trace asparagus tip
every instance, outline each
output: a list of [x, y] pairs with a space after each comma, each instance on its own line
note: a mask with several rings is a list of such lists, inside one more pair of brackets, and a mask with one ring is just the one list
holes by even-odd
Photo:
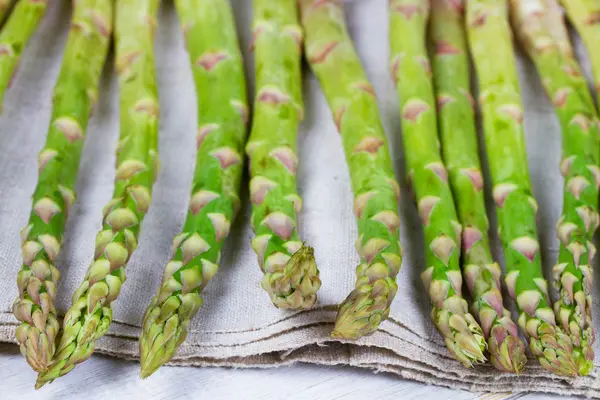
[[[75, 362], [67, 365], [68, 357], [62, 359], [59, 361], [56, 360], [44, 370], [39, 372], [38, 375], [35, 386], [36, 390], [42, 387], [48, 383], [52, 383], [56, 379], [67, 374], [75, 367]], [[75, 346], [72, 344], [69, 348], [74, 350]], [[88, 357], [81, 359], [81, 362], [85, 360], [90, 357]]]
[[151, 365], [145, 364], [147, 365], [142, 364], [141, 366], [140, 375], [141, 379], [145, 379], [152, 375], [155, 371], [156, 372], [161, 365], [153, 366], [155, 365]]
[[[594, 357], [595, 359], [594, 351], [591, 344], [593, 343], [593, 333], [590, 341], [588, 338], [583, 339], [580, 347], [574, 349], [573, 355], [578, 365], [578, 374], [581, 376], [585, 376], [590, 374], [594, 367]], [[584, 337], [588, 335], [584, 335]]]
[[356, 339], [369, 334], [377, 330], [381, 322], [386, 319], [389, 313], [388, 299], [393, 298], [395, 292], [385, 279], [381, 279], [372, 284], [363, 285], [353, 290], [347, 298], [341, 303], [339, 307], [334, 329], [331, 336], [335, 338]]
[[523, 371], [527, 362], [527, 358], [525, 353], [526, 347], [519, 337], [510, 334], [505, 330], [496, 331], [492, 330], [492, 333], [488, 339], [488, 347], [490, 355], [490, 361], [496, 368], [502, 371], [514, 373], [518, 375]]
[[367, 335], [373, 332], [377, 329], [378, 324], [374, 325], [369, 323], [367, 317], [366, 321], [362, 321], [358, 318], [349, 316], [342, 321], [336, 321], [335, 327], [331, 334], [331, 338], [342, 339], [347, 339], [354, 340], [358, 339], [363, 336]]
[[594, 364], [592, 360], [589, 360], [584, 358], [577, 361], [579, 361], [579, 371], [578, 371], [580, 376], [585, 376], [590, 374], [594, 367]]
[[34, 386], [35, 390], [39, 390], [40, 389], [47, 383], [49, 383], [50, 382], [46, 380], [41, 377], [41, 375], [39, 375]]
[[482, 336], [473, 334], [467, 335], [458, 334], [452, 339], [446, 338], [445, 343], [448, 349], [455, 359], [462, 363], [466, 368], [471, 368], [475, 365], [484, 363], [487, 359], [483, 352], [485, 346], [481, 347], [481, 342], [486, 343]]
[[147, 353], [141, 355], [141, 359], [140, 363], [141, 365], [140, 372], [140, 376], [142, 379], [146, 379], [157, 371], [170, 357], [166, 358], [167, 357], [159, 357], [155, 355], [153, 356]]
[[342, 332], [340, 332], [334, 329], [331, 333], [331, 338], [340, 339], [341, 339], [345, 338]]
[[269, 294], [274, 305], [279, 308], [286, 309], [294, 309], [298, 310], [311, 308], [317, 300], [317, 292], [321, 286], [321, 281], [319, 277], [319, 272], [314, 255], [313, 248], [303, 243], [299, 250], [294, 253], [287, 263], [284, 271], [280, 273], [265, 274], [262, 285]]
[[334, 330], [331, 332], [330, 337], [336, 339], [344, 339], [355, 340], [374, 331], [376, 329], [367, 329], [357, 324], [354, 325], [350, 324], [342, 324], [336, 323]]
[[481, 364], [487, 360], [484, 354], [487, 344], [484, 337], [482, 329], [471, 314], [467, 312], [457, 312], [459, 309], [454, 312], [448, 309], [439, 309], [435, 306], [432, 311], [432, 317], [438, 329], [443, 336], [446, 346], [453, 357], [464, 365], [465, 367], [470, 368], [477, 364]]
[[578, 372], [578, 367], [575, 361], [570, 357], [562, 357], [554, 359], [549, 359], [544, 356], [539, 356], [538, 360], [542, 367], [559, 376], [572, 377], [577, 376]]
[[[48, 368], [55, 350], [54, 341], [59, 328], [59, 323], [53, 315], [49, 315], [46, 324], [46, 330], [42, 331], [37, 327], [26, 322], [21, 323], [16, 332], [16, 338], [20, 345], [21, 353], [24, 355], [27, 362], [32, 369], [38, 373], [44, 371]], [[19, 312], [15, 312], [16, 318], [21, 320]], [[20, 301], [18, 298], [15, 307]]]
[[175, 341], [172, 338], [164, 340], [158, 340], [156, 344], [150, 349], [143, 345], [144, 336], [140, 340], [140, 377], [144, 380], [153, 374], [174, 356], [178, 348]]
[[[574, 351], [571, 338], [558, 327], [544, 323], [540, 327], [537, 331], [543, 333], [536, 338], [531, 338], [530, 345], [531, 350], [538, 360], [542, 367], [559, 376], [574, 377], [578, 375], [580, 367], [580, 361], [583, 357], [579, 356], [578, 351]], [[582, 369], [585, 370], [585, 365], [582, 365]]]
[[[593, 363], [595, 357], [592, 345], [595, 339], [594, 330], [590, 318], [586, 317], [591, 315], [591, 310], [586, 301], [578, 302], [577, 307], [573, 304], [569, 305], [561, 298], [555, 304], [555, 314], [563, 317], [561, 327], [557, 327], [558, 335], [564, 335], [566, 340], [568, 339], [573, 346], [571, 351], [574, 362], [577, 366], [577, 374], [581, 376], [585, 376], [589, 374], [594, 367]], [[579, 297], [576, 294], [575, 298]]]
[[[163, 322], [155, 319], [155, 314], [150, 311], [146, 318], [155, 320], [151, 321], [145, 320], [142, 334], [139, 341], [139, 349], [141, 369], [140, 374], [142, 379], [149, 377], [174, 356], [180, 344], [184, 341], [187, 334], [187, 326], [189, 323], [189, 319], [179, 323], [179, 318], [173, 317]], [[155, 308], [154, 311], [160, 312], [160, 308]]]

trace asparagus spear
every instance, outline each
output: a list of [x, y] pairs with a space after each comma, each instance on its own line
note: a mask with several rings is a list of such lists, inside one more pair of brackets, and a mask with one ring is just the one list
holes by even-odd
[[56, 356], [47, 370], [39, 374], [37, 384], [38, 388], [69, 372], [78, 364], [88, 359], [95, 349], [95, 342], [107, 332], [112, 319], [111, 302], [116, 299], [126, 278], [125, 269], [132, 253], [136, 249], [142, 222], [150, 204], [152, 189], [158, 168], [157, 149], [159, 108], [156, 85], [153, 47], [159, 0], [120, 0], [116, 2], [115, 16], [116, 66], [119, 77], [120, 99], [120, 140], [118, 145], [114, 197], [105, 207], [103, 213], [103, 229], [97, 234], [94, 260], [90, 266], [83, 282], [73, 296], [72, 305], [65, 315], [62, 333]]
[[432, 63], [437, 99], [439, 127], [444, 159], [447, 167], [451, 189], [455, 200], [459, 220], [462, 226], [463, 274], [472, 298], [472, 311], [481, 325], [488, 347], [492, 364], [500, 370], [519, 373], [526, 365], [525, 346], [519, 338], [516, 324], [512, 321], [510, 313], [503, 305], [500, 280], [501, 268], [492, 258], [488, 237], [489, 222], [487, 217], [483, 189], [483, 179], [478, 152], [474, 112], [470, 88], [469, 63], [466, 46], [466, 35], [463, 27], [464, 10], [462, 1], [450, 3], [445, 0], [433, 0], [430, 27], [430, 38], [433, 50]]
[[569, 43], [566, 28], [556, 0], [511, 0], [511, 9], [516, 35], [535, 64], [548, 95], [553, 100], [563, 135], [563, 145], [561, 169], [565, 177], [563, 213], [557, 226], [558, 235], [561, 243], [557, 265], [553, 268], [555, 285], [560, 293], [560, 298], [554, 305], [555, 312], [564, 331], [569, 333], [574, 346], [573, 355], [579, 366], [579, 375], [587, 375], [593, 369], [594, 353], [592, 347], [594, 339], [591, 308], [592, 304], [591, 290], [592, 278], [591, 262], [595, 251], [593, 236], [598, 224], [598, 187], [600, 183], [600, 144], [598, 140], [600, 134], [598, 120], [586, 83], [575, 62]]
[[262, 286], [269, 294], [274, 305], [280, 308], [304, 309], [309, 308], [315, 303], [321, 283], [312, 248], [303, 245], [298, 236], [296, 213], [300, 212], [302, 202], [297, 192], [295, 176], [297, 164], [296, 148], [297, 130], [303, 111], [301, 88], [301, 51], [302, 31], [298, 24], [296, 0], [287, 0], [275, 2], [268, 0], [254, 0], [253, 46], [256, 66], [256, 96], [252, 130], [246, 149], [250, 162], [251, 179], [250, 189], [253, 208], [252, 225], [256, 235], [251, 243], [264, 274]]
[[[19, 0], [10, 14], [6, 23], [2, 28], [0, 35], [0, 108], [1, 110], [4, 95], [10, 84], [19, 62], [22, 52], [35, 32], [41, 21], [46, 11], [49, 0]], [[3, 19], [1, 10], [9, 11], [10, 7], [6, 8], [0, 7], [0, 20]], [[9, 0], [6, 4], [11, 5]]]
[[429, 0], [393, 0], [389, 5], [390, 25], [391, 70], [399, 98], [402, 117], [403, 141], [406, 154], [408, 177], [414, 191], [425, 234], [427, 268], [421, 275], [433, 306], [431, 317], [442, 335], [448, 349], [453, 356], [467, 367], [483, 362], [485, 358], [483, 351], [486, 345], [480, 326], [469, 312], [467, 302], [462, 296], [462, 276], [459, 263], [460, 250], [459, 245], [462, 228], [458, 220], [445, 166], [442, 160], [437, 132], [436, 109], [431, 72], [425, 43], [427, 21], [429, 14]]
[[9, 15], [14, 3], [17, 1], [15, 0], [0, 0], [0, 23], [3, 23], [8, 15]]
[[357, 278], [356, 287], [339, 307], [336, 323], [332, 336], [350, 339], [355, 339], [377, 330], [380, 322], [388, 318], [391, 303], [397, 291], [396, 276], [401, 266], [402, 252], [399, 237], [400, 220], [397, 213], [398, 205], [399, 187], [395, 179], [387, 141], [381, 122], [374, 91], [364, 72], [346, 28], [341, 1], [301, 0], [302, 20], [306, 36], [305, 47], [308, 60], [324, 91], [338, 129], [341, 134], [354, 192], [354, 208], [358, 223], [359, 236], [356, 245], [362, 263], [356, 268]]
[[239, 192], [243, 166], [242, 150], [245, 143], [247, 115], [246, 94], [243, 67], [231, 9], [227, 0], [176, 0], [176, 6], [185, 35], [197, 90], [198, 104], [197, 158], [189, 209], [183, 231], [174, 238], [172, 259], [166, 266], [162, 285], [145, 313], [140, 341], [141, 377], [147, 377], [174, 356], [180, 344], [185, 340], [190, 322], [202, 303], [201, 292], [217, 271], [222, 245], [229, 232], [230, 226], [240, 206]]
[[108, 50], [111, 28], [113, 5], [112, 0], [79, 0], [75, 5], [61, 70], [54, 91], [52, 115], [46, 143], [39, 155], [39, 174], [38, 183], [32, 198], [33, 206], [28, 225], [21, 231], [23, 265], [17, 276], [19, 295], [13, 306], [14, 316], [22, 322], [15, 333], [22, 352], [33, 369], [40, 372], [47, 368], [55, 351], [55, 341], [59, 326], [53, 301], [56, 293], [56, 285], [60, 274], [54, 263], [59, 252], [69, 208], [75, 201], [75, 183], [88, 120], [97, 97], [99, 80]]
[[466, 15], [467, 27], [470, 49], [475, 63], [480, 89], [480, 104], [483, 115], [484, 133], [499, 224], [498, 232], [503, 246], [507, 272], [505, 280], [510, 295], [516, 303], [520, 314], [518, 324], [527, 336], [532, 352], [538, 359], [542, 366], [559, 375], [576, 375], [578, 367], [572, 353], [572, 344], [569, 337], [555, 322], [555, 317], [548, 295], [548, 284], [542, 273], [536, 222], [537, 204], [532, 194], [528, 169], [522, 121], [523, 110], [508, 18], [508, 4], [506, 0], [471, 0], [467, 2]]
[[597, 93], [600, 97], [600, 53], [599, 49], [600, 39], [600, 1], [596, 0], [559, 0], [565, 10], [569, 19], [580, 35], [588, 51], [588, 55], [591, 61], [592, 73]]

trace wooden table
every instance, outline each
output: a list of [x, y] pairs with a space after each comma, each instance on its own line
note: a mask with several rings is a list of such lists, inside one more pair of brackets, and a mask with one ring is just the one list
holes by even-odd
[[144, 382], [138, 377], [139, 367], [137, 362], [127, 361], [96, 355], [66, 376], [36, 392], [33, 387], [36, 376], [21, 356], [16, 345], [0, 344], [0, 399], [10, 400], [15, 399], [41, 400], [54, 399], [82, 399], [86, 400], [122, 398], [130, 400], [143, 399], [171, 399], [250, 400], [255, 399], [320, 400], [355, 399], [384, 400], [423, 400], [427, 399], [444, 400], [512, 400], [516, 399], [557, 400], [562, 397], [537, 394], [501, 394], [475, 393], [432, 386], [404, 380], [387, 374], [374, 374], [368, 371], [349, 367], [328, 367], [303, 364], [287, 367], [264, 369], [249, 369], [165, 367]]

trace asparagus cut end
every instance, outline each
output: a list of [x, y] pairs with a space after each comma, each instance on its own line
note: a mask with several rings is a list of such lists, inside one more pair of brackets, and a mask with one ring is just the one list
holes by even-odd
[[317, 299], [317, 292], [321, 286], [321, 281], [319, 277], [319, 271], [316, 262], [313, 248], [303, 244], [299, 250], [295, 252], [287, 263], [285, 269], [280, 273], [266, 274], [262, 285], [269, 294], [274, 305], [279, 308], [284, 309], [293, 309], [297, 310], [308, 309], [314, 305]]

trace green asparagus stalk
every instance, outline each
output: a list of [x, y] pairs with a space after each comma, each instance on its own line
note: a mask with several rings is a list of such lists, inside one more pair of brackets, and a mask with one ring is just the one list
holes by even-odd
[[7, 17], [10, 13], [14, 3], [17, 1], [15, 0], [0, 0], [0, 24], [4, 22]]
[[523, 128], [523, 109], [508, 17], [508, 4], [506, 0], [471, 0], [467, 2], [466, 17], [469, 44], [476, 68], [480, 91], [479, 101], [483, 115], [483, 127], [499, 224], [498, 232], [503, 246], [507, 272], [505, 280], [510, 296], [515, 301], [520, 315], [517, 323], [528, 338], [531, 350], [543, 367], [557, 374], [570, 376], [577, 375], [578, 367], [572, 353], [572, 344], [568, 335], [556, 324], [548, 293], [548, 282], [543, 278], [536, 223], [537, 204], [532, 193], [527, 162]]
[[565, 10], [569, 19], [580, 35], [587, 50], [591, 62], [592, 74], [597, 94], [600, 96], [600, 53], [599, 49], [600, 41], [600, 1], [596, 0], [559, 0]]
[[442, 335], [449, 351], [456, 359], [468, 367], [485, 361], [484, 352], [486, 345], [481, 328], [469, 311], [467, 302], [462, 296], [462, 275], [459, 262], [462, 227], [458, 220], [446, 169], [441, 156], [437, 131], [436, 108], [431, 72], [426, 46], [426, 27], [430, 10], [428, 0], [395, 0], [389, 2], [391, 63], [392, 74], [400, 101], [403, 145], [406, 151], [408, 178], [414, 191], [424, 231], [426, 248], [425, 252], [427, 267], [421, 276], [433, 306], [431, 317]]
[[75, 201], [75, 183], [88, 120], [97, 97], [99, 80], [108, 51], [113, 9], [113, 0], [79, 0], [75, 5], [61, 70], [54, 91], [52, 114], [46, 143], [39, 155], [39, 178], [33, 197], [33, 207], [28, 224], [21, 232], [23, 263], [17, 277], [19, 295], [13, 306], [13, 313], [21, 323], [16, 332], [16, 336], [23, 354], [32, 368], [39, 372], [46, 370], [55, 351], [55, 342], [59, 327], [56, 310], [53, 303], [60, 273], [54, 264], [59, 252], [69, 209]]
[[377, 330], [380, 322], [388, 318], [391, 303], [397, 291], [396, 277], [402, 263], [402, 250], [399, 240], [400, 220], [397, 212], [398, 206], [399, 187], [395, 179], [387, 141], [381, 122], [374, 91], [362, 67], [346, 28], [341, 1], [301, 0], [302, 20], [306, 36], [305, 47], [308, 60], [321, 85], [332, 112], [337, 128], [341, 134], [354, 194], [354, 209], [358, 222], [358, 238], [356, 246], [362, 261], [356, 269], [357, 279], [355, 288], [339, 307], [333, 337], [356, 339]]
[[274, 2], [270, 0], [254, 0], [253, 45], [256, 67], [256, 95], [252, 130], [246, 149], [250, 162], [251, 179], [250, 184], [251, 199], [253, 205], [252, 226], [256, 235], [251, 244], [257, 254], [259, 264], [264, 273], [262, 286], [269, 294], [274, 305], [280, 308], [303, 309], [309, 308], [315, 303], [321, 283], [312, 248], [303, 245], [299, 239], [296, 214], [301, 211], [302, 201], [297, 192], [295, 175], [297, 166], [296, 145], [298, 125], [303, 113], [301, 86], [301, 67], [302, 31], [298, 23], [296, 0], [286, 0]]
[[162, 285], [145, 313], [140, 341], [141, 376], [145, 378], [153, 373], [163, 364], [172, 358], [187, 335], [189, 325], [202, 303], [201, 292], [217, 271], [223, 243], [228, 235], [231, 224], [240, 206], [239, 192], [243, 166], [242, 152], [245, 143], [248, 112], [243, 67], [232, 13], [228, 0], [176, 0], [176, 6], [184, 32], [192, 66], [198, 100], [197, 158], [188, 212], [182, 233], [174, 238], [172, 259], [166, 266]]
[[120, 139], [117, 149], [117, 163], [113, 198], [105, 207], [103, 213], [103, 229], [97, 234], [94, 260], [90, 266], [84, 280], [73, 296], [72, 305], [65, 315], [61, 337], [56, 356], [47, 370], [39, 374], [37, 384], [38, 388], [67, 373], [78, 364], [88, 359], [95, 349], [95, 342], [107, 332], [112, 320], [111, 304], [117, 297], [126, 278], [126, 265], [137, 246], [141, 225], [151, 202], [152, 187], [156, 177], [158, 165], [157, 153], [159, 105], [157, 95], [153, 47], [159, 0], [120, 0], [116, 2], [115, 16], [116, 67], [119, 78], [120, 102]]
[[[31, 38], [40, 24], [48, 6], [49, 0], [19, 0], [10, 14], [6, 23], [0, 32], [0, 108], [1, 110], [4, 95], [11, 82], [19, 62], [22, 53]], [[0, 20], [4, 19], [1, 13], [10, 11], [10, 1], [5, 1], [2, 0], [4, 5], [0, 5]]]
[[563, 138], [561, 169], [565, 177], [563, 213], [557, 226], [560, 247], [557, 265], [553, 268], [555, 285], [561, 296], [554, 306], [555, 312], [564, 331], [568, 333], [574, 346], [573, 355], [579, 366], [579, 375], [587, 375], [593, 369], [594, 353], [592, 346], [594, 339], [592, 320], [592, 298], [591, 294], [592, 278], [591, 262], [595, 251], [593, 236], [598, 224], [598, 187], [600, 183], [600, 151], [598, 118], [587, 85], [574, 60], [572, 49], [561, 47], [560, 43], [568, 43], [567, 33], [557, 0], [511, 0], [511, 9], [516, 35], [535, 64], [548, 95], [553, 102], [560, 122]]
[[472, 305], [471, 309], [481, 326], [487, 342], [492, 364], [500, 370], [518, 373], [522, 371], [527, 361], [524, 343], [519, 339], [517, 325], [512, 321], [510, 312], [503, 307], [500, 279], [502, 273], [499, 264], [492, 259], [488, 236], [489, 223], [487, 216], [483, 188], [484, 183], [479, 157], [473, 104], [470, 89], [470, 77], [464, 21], [463, 1], [432, 0], [432, 7], [430, 27], [430, 39], [432, 46], [432, 63], [437, 100], [439, 132], [450, 184], [455, 201], [459, 220], [462, 226], [463, 275], [471, 295]]

